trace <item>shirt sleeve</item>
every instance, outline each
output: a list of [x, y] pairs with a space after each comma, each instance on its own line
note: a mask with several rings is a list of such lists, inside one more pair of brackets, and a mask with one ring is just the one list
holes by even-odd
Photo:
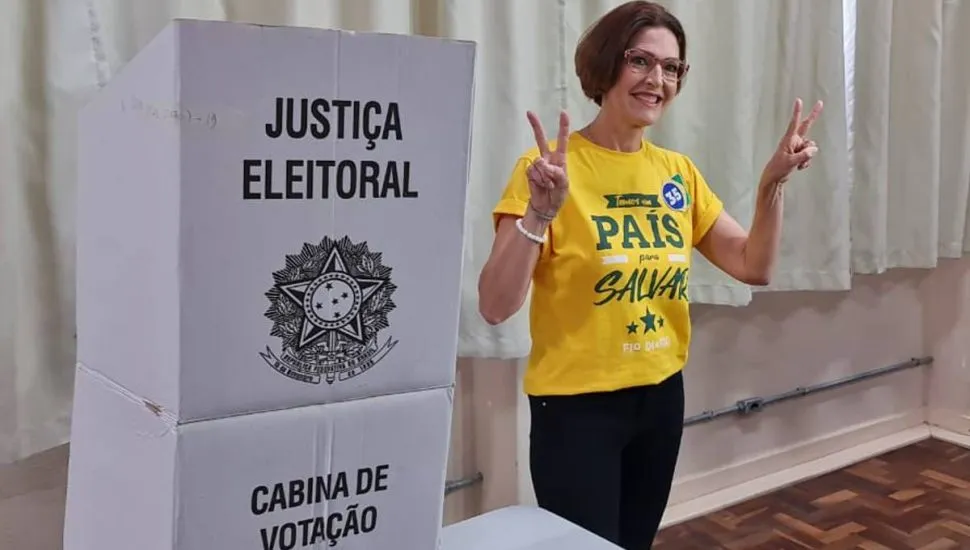
[[696, 165], [688, 158], [689, 171], [690, 177], [689, 187], [692, 198], [691, 210], [692, 223], [693, 243], [694, 247], [703, 239], [714, 224], [724, 208], [723, 202], [710, 187]]
[[[497, 230], [500, 219], [504, 216], [512, 216], [520, 218], [526, 215], [531, 193], [526, 173], [527, 168], [534, 159], [538, 157], [538, 150], [534, 149], [522, 156], [517, 160], [504, 190], [492, 212], [493, 222], [493, 230]], [[548, 243], [540, 246], [540, 261], [548, 258], [554, 245], [554, 225], [558, 222], [554, 221], [548, 225], [545, 234]]]
[[522, 156], [517, 160], [504, 190], [492, 213], [493, 217], [493, 225], [496, 230], [501, 216], [510, 215], [516, 217], [523, 217], [527, 211], [530, 195], [530, 191], [526, 174], [526, 170], [532, 160], [527, 156]]

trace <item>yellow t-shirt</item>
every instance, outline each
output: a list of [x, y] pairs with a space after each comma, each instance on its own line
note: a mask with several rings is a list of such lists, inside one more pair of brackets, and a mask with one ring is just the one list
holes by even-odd
[[[524, 383], [526, 392], [531, 395], [570, 394], [604, 391], [659, 383], [682, 369], [687, 359], [691, 333], [687, 289], [692, 249], [711, 227], [724, 206], [688, 157], [645, 142], [638, 153], [616, 152], [596, 145], [578, 133], [571, 134], [566, 161], [570, 182], [569, 196], [551, 225], [533, 277], [530, 315], [532, 347]], [[539, 154], [535, 147], [518, 160], [505, 191], [493, 212], [496, 225], [502, 215], [524, 216], [530, 194], [524, 169]]]

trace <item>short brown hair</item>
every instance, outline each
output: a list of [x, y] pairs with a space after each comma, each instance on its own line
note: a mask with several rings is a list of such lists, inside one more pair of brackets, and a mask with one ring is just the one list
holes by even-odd
[[[633, 40], [642, 29], [659, 27], [668, 29], [674, 34], [679, 46], [679, 58], [686, 63], [686, 35], [679, 20], [661, 5], [646, 0], [633, 0], [625, 3], [608, 12], [586, 30], [576, 48], [574, 61], [576, 73], [580, 81], [584, 94], [598, 105], [602, 104], [603, 95], [615, 84], [625, 63], [624, 53], [630, 46]], [[683, 83], [678, 83], [678, 92]]]

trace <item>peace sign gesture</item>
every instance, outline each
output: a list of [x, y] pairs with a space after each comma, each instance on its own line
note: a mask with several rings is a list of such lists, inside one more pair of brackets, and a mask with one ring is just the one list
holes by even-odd
[[528, 167], [526, 172], [531, 194], [530, 200], [532, 208], [540, 217], [550, 220], [556, 215], [564, 202], [568, 192], [568, 178], [566, 168], [566, 155], [569, 136], [569, 121], [567, 113], [563, 110], [560, 115], [556, 149], [551, 152], [540, 122], [534, 113], [528, 112], [527, 117], [532, 127], [538, 149], [539, 155]]
[[764, 169], [763, 178], [766, 182], [781, 183], [786, 182], [794, 169], [803, 170], [809, 167], [813, 158], [818, 152], [818, 147], [816, 143], [808, 138], [808, 133], [821, 112], [823, 105], [821, 101], [817, 102], [806, 119], [801, 119], [803, 103], [801, 99], [796, 99], [791, 120], [778, 148]]

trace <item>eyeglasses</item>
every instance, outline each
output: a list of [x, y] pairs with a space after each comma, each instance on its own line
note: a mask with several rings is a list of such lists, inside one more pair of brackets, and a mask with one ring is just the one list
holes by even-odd
[[644, 74], [648, 73], [654, 69], [658, 64], [661, 66], [663, 79], [669, 82], [674, 83], [678, 82], [685, 76], [689, 69], [689, 65], [685, 62], [677, 58], [669, 58], [661, 59], [648, 52], [638, 49], [628, 49], [624, 54], [624, 58], [626, 62], [634, 71]]

